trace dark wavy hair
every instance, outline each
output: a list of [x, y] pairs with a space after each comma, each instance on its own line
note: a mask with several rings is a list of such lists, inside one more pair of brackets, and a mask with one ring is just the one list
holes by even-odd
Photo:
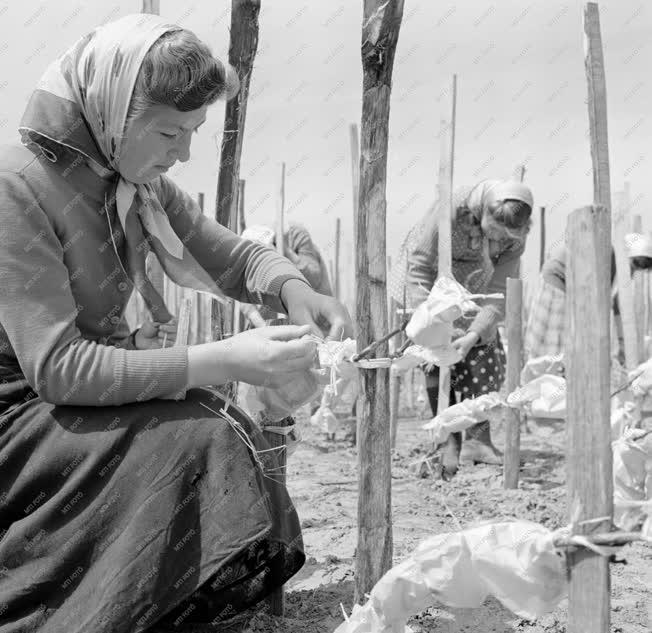
[[528, 204], [517, 200], [508, 199], [495, 201], [489, 204], [486, 209], [489, 219], [504, 229], [508, 236], [515, 238], [521, 238], [530, 231], [531, 223], [531, 218], [532, 208]]
[[221, 98], [230, 99], [238, 93], [239, 81], [235, 70], [230, 66], [213, 57], [210, 48], [191, 31], [182, 29], [167, 32], [156, 40], [145, 56], [138, 74], [132, 95], [127, 116], [127, 123], [135, 118], [154, 105], [166, 105], [183, 112], [195, 110], [205, 105], [211, 105]]

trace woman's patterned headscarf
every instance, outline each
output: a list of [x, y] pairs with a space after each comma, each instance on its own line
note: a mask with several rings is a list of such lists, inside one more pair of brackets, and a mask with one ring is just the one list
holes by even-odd
[[[56, 161], [56, 154], [47, 148], [53, 143], [75, 150], [109, 173], [117, 171], [127, 113], [140, 67], [146, 54], [157, 39], [168, 32], [182, 29], [152, 14], [134, 14], [97, 28], [79, 40], [46, 70], [30, 100], [19, 127], [24, 145], [37, 144], [49, 160]], [[120, 177], [115, 192], [117, 211], [125, 233], [128, 254], [127, 272], [156, 321], [167, 322], [172, 317], [160, 295], [146, 276], [145, 260], [149, 247], [154, 251], [167, 275], [179, 285], [210, 293], [224, 301], [226, 297], [189, 252], [174, 231], [150, 184], [134, 184]]]

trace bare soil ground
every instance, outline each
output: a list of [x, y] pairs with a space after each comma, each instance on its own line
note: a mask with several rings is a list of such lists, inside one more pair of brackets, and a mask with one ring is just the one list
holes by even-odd
[[[456, 530], [480, 520], [514, 517], [532, 520], [552, 529], [567, 523], [564, 446], [564, 424], [556, 422], [530, 424], [530, 432], [522, 434], [522, 458], [524, 462], [519, 490], [503, 491], [501, 468], [494, 466], [463, 467], [451, 482], [419, 477], [411, 466], [427, 450], [427, 433], [421, 429], [422, 420], [402, 419], [399, 426], [397, 447], [393, 455], [393, 518], [394, 562], [402, 561], [420, 541], [434, 534]], [[262, 608], [248, 621], [243, 630], [253, 633], [331, 633], [343, 620], [341, 605], [349, 614], [352, 608], [354, 558], [357, 536], [357, 490], [356, 451], [340, 432], [333, 442], [311, 427], [303, 415], [302, 433], [304, 440], [290, 458], [288, 468], [288, 486], [301, 518], [308, 562], [288, 586], [286, 615], [281, 618], [270, 617]], [[514, 615], [495, 600], [489, 599], [478, 609], [452, 609], [436, 605], [411, 619], [408, 624], [418, 633], [457, 633], [468, 632], [497, 633], [562, 633], [566, 631], [566, 600], [553, 612], [534, 622], [526, 621]], [[622, 549], [618, 557], [627, 561], [612, 566], [612, 631], [622, 633], [649, 633], [652, 629], [652, 547], [637, 543]], [[495, 440], [502, 447], [502, 432], [498, 427]]]

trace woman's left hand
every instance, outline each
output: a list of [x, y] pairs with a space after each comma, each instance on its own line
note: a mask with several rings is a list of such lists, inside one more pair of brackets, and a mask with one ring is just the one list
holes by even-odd
[[155, 323], [148, 319], [143, 324], [137, 331], [135, 337], [135, 343], [136, 349], [141, 350], [158, 349], [164, 347], [170, 347], [175, 345], [178, 322], [175, 317], [170, 321], [163, 324]]
[[470, 331], [458, 338], [452, 341], [452, 345], [459, 353], [462, 360], [465, 358], [471, 349], [479, 340], [479, 335], [475, 332]]
[[282, 299], [288, 311], [288, 315], [292, 323], [298, 325], [310, 325], [315, 335], [332, 340], [340, 340], [344, 338], [353, 337], [353, 326], [350, 315], [344, 305], [332, 297], [317, 293], [305, 282], [296, 279], [292, 279], [285, 282], [282, 289]]

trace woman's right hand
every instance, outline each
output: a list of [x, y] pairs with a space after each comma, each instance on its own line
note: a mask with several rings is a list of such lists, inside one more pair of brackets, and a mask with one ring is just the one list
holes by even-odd
[[188, 347], [189, 376], [188, 386], [193, 387], [224, 383], [230, 381], [238, 381], [277, 388], [289, 383], [318, 363], [316, 344], [306, 336], [311, 332], [310, 326], [283, 325], [258, 328], [243, 332], [223, 341]]

